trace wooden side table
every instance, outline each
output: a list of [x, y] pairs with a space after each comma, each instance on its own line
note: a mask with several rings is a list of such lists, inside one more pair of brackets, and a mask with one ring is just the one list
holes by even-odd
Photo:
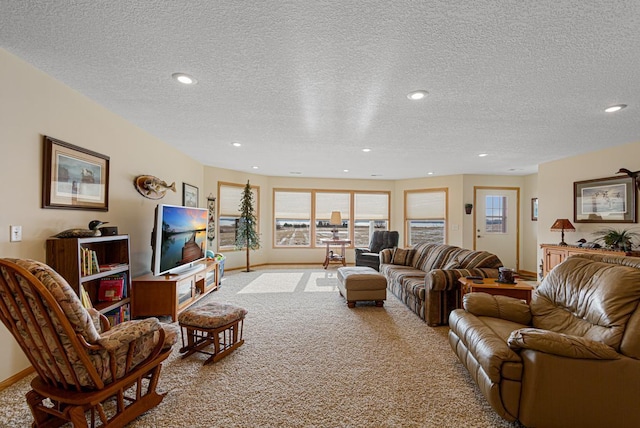
[[[351, 242], [350, 240], [330, 239], [320, 241], [326, 245], [326, 251], [325, 260], [323, 264], [324, 269], [327, 269], [328, 265], [333, 262], [341, 263], [344, 267], [346, 265], [345, 246], [349, 245]], [[340, 246], [340, 254], [334, 253], [330, 248], [332, 245], [336, 246]]]
[[532, 294], [534, 287], [530, 285], [522, 283], [508, 284], [500, 283], [496, 282], [497, 278], [484, 278], [480, 283], [476, 283], [473, 279], [469, 279], [465, 277], [461, 277], [458, 281], [462, 284], [460, 288], [461, 294], [461, 302], [463, 296], [468, 293], [475, 292], [483, 292], [494, 295], [502, 295], [524, 300], [528, 303], [530, 303]]

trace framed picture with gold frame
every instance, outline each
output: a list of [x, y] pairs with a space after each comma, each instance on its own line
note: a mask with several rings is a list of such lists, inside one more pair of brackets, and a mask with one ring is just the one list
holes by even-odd
[[91, 210], [102, 211], [108, 211], [109, 183], [109, 157], [65, 142], [51, 137], [44, 136], [43, 177], [42, 208]]

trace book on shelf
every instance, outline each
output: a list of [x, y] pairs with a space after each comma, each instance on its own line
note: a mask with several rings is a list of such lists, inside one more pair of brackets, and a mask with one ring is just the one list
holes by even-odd
[[101, 272], [103, 272], [116, 269], [118, 268], [127, 266], [127, 264], [125, 263], [109, 263], [107, 264], [103, 264], [99, 266], [100, 273]]
[[111, 326], [130, 320], [130, 308], [128, 303], [118, 308], [112, 310], [104, 314], [109, 321]]
[[106, 263], [101, 265], [98, 261], [97, 252], [93, 250], [87, 248], [81, 247], [81, 272], [83, 276], [93, 275], [98, 273], [116, 269], [127, 266], [127, 263], [115, 262], [117, 263]]
[[81, 302], [84, 308], [87, 309], [92, 308], [93, 306], [89, 295], [85, 288], [81, 284], [80, 289], [80, 294]]
[[100, 272], [100, 268], [98, 262], [97, 254], [95, 251], [82, 247], [81, 250], [81, 272], [83, 276], [88, 276]]

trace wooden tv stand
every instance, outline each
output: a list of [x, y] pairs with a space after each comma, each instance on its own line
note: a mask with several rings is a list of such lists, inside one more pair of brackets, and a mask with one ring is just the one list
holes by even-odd
[[132, 318], [155, 316], [170, 316], [175, 322], [179, 313], [197, 301], [218, 288], [219, 278], [219, 262], [209, 259], [202, 262], [205, 266], [202, 270], [192, 273], [154, 276], [150, 273], [133, 279], [131, 290], [131, 312]]

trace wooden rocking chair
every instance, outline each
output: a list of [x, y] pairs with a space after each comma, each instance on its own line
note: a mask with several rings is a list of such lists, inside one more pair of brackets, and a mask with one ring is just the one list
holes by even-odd
[[0, 319], [13, 335], [37, 372], [31, 383], [32, 390], [25, 395], [34, 418], [33, 427], [58, 427], [70, 421], [74, 427], [88, 427], [88, 420], [92, 426], [121, 427], [161, 402], [165, 395], [156, 392], [162, 361], [168, 357], [177, 338], [177, 330], [165, 330], [156, 318], [121, 323], [110, 329], [108, 319], [93, 309], [86, 310], [75, 293], [62, 277], [45, 264], [31, 260], [0, 259]]

